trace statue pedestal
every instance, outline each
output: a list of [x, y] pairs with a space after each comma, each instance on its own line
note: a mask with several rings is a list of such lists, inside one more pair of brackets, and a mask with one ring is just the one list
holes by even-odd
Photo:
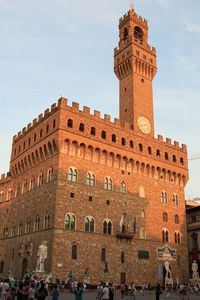
[[37, 278], [38, 279], [42, 279], [46, 276], [46, 272], [37, 271], [33, 271], [33, 276]]
[[90, 276], [84, 276], [84, 283], [89, 284], [90, 284], [91, 281]]
[[169, 277], [165, 278], [165, 286], [170, 285], [174, 286], [173, 285], [173, 279], [171, 278], [167, 278]]

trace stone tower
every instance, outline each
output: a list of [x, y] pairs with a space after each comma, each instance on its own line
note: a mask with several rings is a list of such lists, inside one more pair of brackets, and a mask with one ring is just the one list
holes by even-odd
[[120, 82], [120, 120], [123, 125], [127, 121], [137, 134], [138, 133], [154, 136], [154, 125], [153, 104], [152, 85], [152, 81], [157, 71], [156, 54], [155, 48], [150, 47], [148, 43], [148, 25], [146, 20], [138, 16], [132, 8], [119, 20], [119, 47], [114, 50], [114, 71]]

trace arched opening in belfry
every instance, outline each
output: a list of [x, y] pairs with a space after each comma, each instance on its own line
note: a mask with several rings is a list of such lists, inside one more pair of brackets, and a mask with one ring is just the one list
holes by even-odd
[[128, 37], [128, 31], [126, 27], [124, 29], [124, 39], [125, 41]]
[[143, 42], [143, 38], [144, 34], [141, 28], [137, 26], [134, 28], [134, 35], [135, 39], [137, 39], [141, 41], [142, 42]]

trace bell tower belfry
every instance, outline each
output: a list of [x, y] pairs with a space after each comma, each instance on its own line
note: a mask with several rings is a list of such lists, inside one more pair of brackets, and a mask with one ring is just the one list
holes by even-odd
[[114, 71], [120, 82], [120, 120], [123, 125], [127, 121], [135, 132], [146, 135], [154, 136], [154, 124], [153, 101], [152, 81], [157, 71], [156, 54], [156, 49], [148, 45], [148, 26], [147, 21], [136, 14], [132, 5], [129, 11], [119, 21], [119, 39], [120, 37], [119, 45], [114, 52]]

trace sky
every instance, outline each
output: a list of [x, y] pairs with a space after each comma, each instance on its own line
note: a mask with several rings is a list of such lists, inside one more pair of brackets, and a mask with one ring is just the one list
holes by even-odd
[[[130, 0], [0, 0], [0, 115], [0, 174], [9, 171], [9, 162], [11, 149], [12, 137], [48, 107], [62, 96], [69, 99], [69, 104], [73, 101], [79, 102], [81, 107], [85, 105], [114, 117], [118, 117], [118, 81], [113, 72], [113, 49], [118, 45], [118, 19], [129, 10]], [[148, 20], [149, 26], [149, 44], [157, 48], [158, 73], [154, 80], [154, 105], [156, 133], [188, 145], [188, 157], [200, 153], [200, 124], [199, 120], [200, 104], [200, 0], [134, 0], [134, 8], [137, 13]], [[190, 160], [189, 165], [190, 179], [186, 188], [186, 198], [200, 197], [200, 185], [199, 178], [200, 160]]]

